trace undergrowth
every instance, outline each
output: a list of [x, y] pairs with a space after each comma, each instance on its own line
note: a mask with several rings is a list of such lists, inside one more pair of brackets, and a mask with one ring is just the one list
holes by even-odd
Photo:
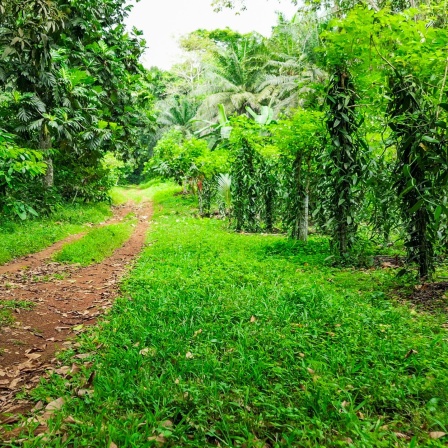
[[[155, 213], [146, 248], [136, 266], [122, 288], [122, 295], [106, 318], [82, 336], [80, 353], [87, 353], [86, 358], [76, 358], [73, 350], [63, 352], [62, 359], [69, 365], [75, 362], [81, 365], [81, 372], [71, 378], [54, 375], [33, 392], [34, 399], [48, 401], [63, 396], [67, 403], [52, 421], [45, 440], [45, 447], [147, 447], [156, 446], [179, 447], [230, 446], [251, 447], [328, 447], [346, 446], [367, 447], [443, 447], [445, 439], [433, 440], [430, 434], [447, 432], [448, 398], [448, 348], [443, 316], [422, 314], [388, 296], [395, 277], [393, 269], [338, 269], [328, 265], [329, 248], [326, 239], [313, 236], [308, 245], [290, 241], [280, 236], [230, 234], [222, 221], [193, 218], [190, 198], [174, 195], [172, 189], [156, 195]], [[43, 439], [25, 435], [24, 447], [40, 447]], [[79, 394], [79, 388], [91, 387], [93, 393]]]

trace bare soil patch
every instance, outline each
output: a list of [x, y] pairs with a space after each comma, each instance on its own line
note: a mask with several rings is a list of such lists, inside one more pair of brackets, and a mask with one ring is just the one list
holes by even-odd
[[444, 281], [440, 281], [442, 282], [426, 283], [416, 286], [414, 290], [407, 298], [412, 304], [425, 311], [443, 311], [448, 313], [448, 282]]
[[128, 205], [116, 207], [114, 211], [114, 218], [106, 223], [118, 222], [131, 212], [136, 214], [138, 222], [130, 239], [107, 259], [101, 263], [83, 268], [78, 266], [60, 264], [51, 261], [51, 255], [66, 243], [81, 238], [83, 234], [74, 235], [40, 252], [20, 259], [0, 267], [0, 300], [32, 301], [36, 306], [30, 311], [19, 309], [15, 310], [15, 322], [11, 326], [0, 328], [0, 422], [5, 423], [5, 413], [22, 413], [33, 406], [23, 400], [14, 400], [18, 391], [35, 387], [41, 378], [57, 368], [55, 352], [65, 346], [70, 346], [74, 343], [67, 340], [83, 327], [94, 324], [98, 316], [110, 307], [118, 292], [118, 284], [127, 268], [143, 247], [152, 209], [149, 203], [138, 205]]

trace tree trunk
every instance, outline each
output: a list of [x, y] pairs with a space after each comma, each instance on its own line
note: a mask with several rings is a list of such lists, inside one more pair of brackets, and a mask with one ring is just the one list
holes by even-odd
[[346, 257], [352, 245], [356, 232], [356, 226], [352, 218], [356, 206], [359, 202], [359, 198], [353, 190], [353, 177], [359, 176], [358, 157], [358, 145], [356, 135], [359, 121], [356, 116], [355, 102], [356, 96], [353, 83], [348, 72], [342, 67], [336, 67], [327, 96], [327, 103], [329, 107], [327, 126], [332, 142], [330, 153], [332, 164], [332, 201], [330, 207], [332, 222], [332, 247], [340, 257]]
[[54, 187], [54, 170], [53, 163], [50, 152], [51, 146], [51, 136], [46, 127], [44, 123], [41, 129], [39, 145], [39, 149], [42, 151], [44, 158], [44, 162], [48, 165], [43, 179], [43, 184], [44, 188], [48, 189]]
[[[429, 189], [428, 168], [433, 169], [433, 163], [420, 143], [420, 135], [431, 133], [430, 124], [425, 120], [422, 95], [415, 82], [398, 75], [389, 79], [392, 96], [388, 108], [388, 113], [391, 119], [389, 124], [397, 139], [397, 166], [398, 180], [397, 184], [403, 220], [406, 225], [407, 239], [405, 246], [407, 250], [408, 261], [418, 263], [419, 277], [422, 281], [430, 279], [435, 269], [434, 250], [430, 230], [431, 218], [425, 202], [414, 212], [415, 205], [424, 198], [425, 192]], [[415, 187], [409, 190], [408, 186], [412, 179]]]
[[300, 212], [298, 223], [298, 239], [302, 241], [307, 242], [308, 238], [308, 232], [309, 210], [309, 196], [307, 192], [302, 201], [301, 214]]

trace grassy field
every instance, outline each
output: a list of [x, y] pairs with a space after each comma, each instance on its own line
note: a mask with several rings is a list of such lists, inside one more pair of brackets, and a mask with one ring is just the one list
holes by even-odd
[[84, 224], [89, 223], [99, 223], [111, 216], [110, 205], [103, 203], [101, 204], [69, 205], [65, 205], [49, 217], [45, 217], [22, 222], [16, 221], [4, 221], [0, 220], [0, 264], [3, 264], [15, 258], [39, 251], [55, 242], [68, 236], [86, 230]]
[[[24, 447], [205, 447], [209, 446], [270, 447], [440, 447], [445, 446], [448, 416], [448, 345], [443, 316], [421, 314], [409, 307], [398, 304], [388, 296], [394, 281], [394, 271], [389, 269], [369, 270], [338, 269], [328, 265], [328, 242], [317, 235], [306, 245], [289, 241], [282, 236], [243, 235], [230, 232], [223, 221], [194, 218], [189, 198], [173, 196], [174, 188], [157, 192], [154, 217], [146, 248], [122, 289], [122, 295], [106, 318], [82, 336], [79, 351], [68, 350], [61, 355], [68, 366], [78, 362], [82, 371], [66, 378], [55, 375], [33, 392], [34, 399], [46, 402], [63, 397], [66, 404], [52, 420], [44, 439], [25, 436]], [[83, 359], [75, 358], [76, 353], [88, 354]]]
[[87, 266], [94, 263], [99, 263], [112, 254], [116, 249], [122, 246], [125, 241], [129, 239], [136, 224], [136, 219], [129, 215], [123, 222], [117, 224], [113, 224], [91, 230], [81, 239], [66, 245], [58, 252], [54, 255], [53, 259], [58, 262], [65, 263], [75, 263], [83, 266]]
[[140, 185], [121, 186], [115, 187], [111, 190], [110, 195], [113, 203], [119, 205], [132, 200], [134, 203], [138, 204], [144, 201], [152, 200], [157, 193], [174, 187], [174, 183], [170, 182], [162, 182], [156, 178], [144, 184]]

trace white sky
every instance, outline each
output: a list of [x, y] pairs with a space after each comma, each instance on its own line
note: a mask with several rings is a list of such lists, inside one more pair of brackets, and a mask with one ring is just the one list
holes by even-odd
[[180, 52], [177, 43], [179, 37], [199, 28], [208, 29], [224, 28], [227, 26], [232, 29], [244, 33], [256, 31], [266, 36], [270, 34], [272, 26], [276, 25], [276, 11], [281, 11], [286, 17], [291, 18], [296, 11], [290, 0], [247, 0], [247, 10], [238, 15], [233, 10], [228, 10], [218, 13], [213, 12], [211, 5], [211, 0], [140, 0], [134, 7], [127, 21], [129, 27], [135, 26], [144, 32], [144, 36], [147, 42], [148, 49], [142, 62], [146, 67], [157, 66], [163, 69], [168, 69], [179, 60]]

